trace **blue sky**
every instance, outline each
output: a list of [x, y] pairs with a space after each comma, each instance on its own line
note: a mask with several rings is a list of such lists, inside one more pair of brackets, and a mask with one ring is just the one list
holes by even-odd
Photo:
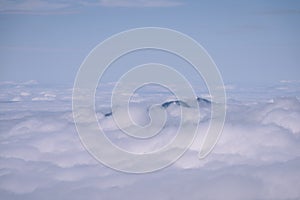
[[18, 1], [0, 0], [0, 81], [20, 81], [35, 80], [41, 83], [50, 84], [72, 84], [79, 66], [87, 55], [97, 44], [114, 34], [132, 28], [151, 26], [170, 28], [185, 33], [199, 42], [210, 54], [219, 68], [225, 83], [240, 84], [238, 83], [261, 84], [277, 83], [281, 80], [298, 80], [300, 73], [300, 1], [292, 0], [269, 0], [238, 1], [228, 0], [224, 1], [158, 0], [147, 1], [141, 0], [98, 0], [82, 1], [60, 0], [26, 0]]

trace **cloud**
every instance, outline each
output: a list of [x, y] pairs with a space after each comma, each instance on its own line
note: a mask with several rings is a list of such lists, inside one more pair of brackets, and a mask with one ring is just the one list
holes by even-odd
[[8, 13], [13, 14], [11, 13], [28, 14], [69, 14], [78, 12], [81, 8], [88, 7], [125, 7], [129, 8], [133, 7], [137, 7], [141, 8], [146, 7], [170, 7], [179, 6], [183, 4], [182, 2], [173, 0], [93, 0], [95, 1], [87, 0], [78, 1], [64, 0], [56, 0], [52, 1], [44, 0], [26, 0], [18, 1], [2, 0], [0, 3], [0, 13]]
[[300, 14], [300, 10], [298, 9], [276, 9], [272, 10], [267, 10], [259, 12], [258, 13], [258, 14], [265, 15], [298, 15]]
[[64, 9], [69, 7], [71, 5], [70, 2], [58, 1], [35, 0], [14, 1], [6, 0], [2, 0], [0, 3], [0, 13], [15, 13], [32, 14], [36, 13], [37, 14], [43, 14], [56, 13], [60, 12]]
[[183, 2], [171, 0], [100, 0], [100, 4], [101, 6], [112, 7], [171, 7], [183, 5]]
[[280, 80], [280, 83], [300, 83], [300, 80]]
[[[235, 99], [228, 104], [227, 109], [227, 120], [221, 137], [212, 153], [204, 159], [198, 161], [197, 154], [206, 131], [209, 126], [210, 104], [201, 104], [203, 118], [199, 124], [198, 136], [188, 152], [172, 166], [154, 173], [135, 175], [117, 172], [97, 162], [83, 147], [78, 136], [74, 125], [70, 97], [72, 91], [68, 88], [46, 88], [36, 85], [15, 83], [1, 85], [0, 146], [0, 199], [100, 199], [119, 199], [125, 197], [129, 199], [223, 199], [276, 199], [280, 200], [289, 199], [299, 199], [300, 165], [300, 102], [296, 94], [284, 97], [275, 93], [268, 93], [268, 102], [260, 97], [244, 100]], [[155, 138], [148, 140], [134, 140], [120, 131], [114, 123], [112, 116], [104, 117], [104, 113], [109, 109], [109, 104], [96, 105], [98, 119], [108, 137], [115, 144], [125, 149], [135, 152], [151, 151], [162, 147], [170, 142], [176, 132], [180, 115], [179, 105], [174, 104], [165, 109], [168, 114], [168, 119], [162, 133]], [[150, 101], [147, 95], [135, 95], [136, 100], [132, 105], [132, 116], [137, 122], [144, 123], [148, 118], [147, 108], [155, 99], [155, 93], [149, 93]], [[108, 101], [109, 95], [100, 95], [96, 102]], [[52, 100], [33, 101], [32, 98], [48, 97]], [[171, 98], [166, 94], [158, 94], [162, 101]], [[20, 97], [21, 101], [11, 103], [9, 100], [13, 97]], [[246, 90], [238, 95], [247, 97], [249, 91]], [[127, 117], [122, 110], [115, 113], [121, 115]], [[236, 94], [234, 87], [231, 91]]]

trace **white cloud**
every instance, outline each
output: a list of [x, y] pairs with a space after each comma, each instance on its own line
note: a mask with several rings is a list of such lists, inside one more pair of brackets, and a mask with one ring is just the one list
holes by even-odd
[[[299, 199], [300, 165], [300, 101], [294, 96], [287, 97], [267, 96], [273, 101], [266, 101], [259, 98], [253, 102], [236, 100], [228, 104], [227, 120], [219, 142], [213, 152], [203, 160], [198, 160], [197, 155], [205, 132], [209, 124], [209, 107], [202, 107], [203, 113], [203, 119], [200, 123], [198, 137], [188, 152], [172, 166], [154, 173], [138, 175], [120, 173], [106, 167], [96, 161], [83, 147], [76, 132], [73, 122], [70, 97], [71, 89], [59, 89], [17, 84], [2, 85], [0, 125], [0, 199], [100, 199], [119, 199], [125, 197], [129, 199], [228, 199]], [[115, 125], [111, 116], [106, 118], [102, 115], [110, 109], [99, 104], [97, 108], [99, 121], [103, 125], [107, 135], [116, 145], [129, 150], [138, 152], [147, 151], [160, 148], [169, 142], [177, 128], [179, 114], [177, 105], [170, 106], [166, 109], [169, 119], [162, 135], [156, 139], [137, 141], [121, 133]], [[148, 117], [146, 109], [154, 98], [151, 92], [152, 100], [136, 95], [137, 100], [133, 105], [133, 117], [144, 122]], [[31, 98], [46, 97], [53, 98], [52, 101], [31, 101]], [[21, 102], [10, 102], [11, 98], [21, 96]], [[101, 96], [96, 99], [108, 100], [109, 96]], [[248, 95], [246, 91], [240, 95]]]
[[300, 80], [280, 80], [280, 83], [299, 83], [300, 81]]
[[78, 8], [95, 6], [108, 7], [151, 7], [170, 7], [179, 6], [183, 4], [183, 2], [176, 0], [97, 0], [93, 1], [89, 0], [74, 1], [70, 0], [56, 0], [52, 1], [44, 0], [26, 0], [20, 1], [2, 0], [0, 3], [0, 13], [12, 13], [35, 14], [59, 14], [73, 13], [78, 11]]
[[100, 0], [100, 4], [101, 6], [114, 7], [168, 7], [179, 6], [183, 4], [184, 3], [179, 1], [173, 0]]
[[70, 3], [65, 2], [61, 1], [56, 1], [36, 0], [31, 0], [17, 1], [4, 0], [0, 1], [0, 13], [30, 13], [28, 14], [35, 13], [46, 13], [56, 11], [69, 7]]

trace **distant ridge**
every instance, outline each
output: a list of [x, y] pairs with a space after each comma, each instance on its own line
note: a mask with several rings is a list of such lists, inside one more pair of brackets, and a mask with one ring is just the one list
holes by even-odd
[[[191, 106], [189, 105], [185, 102], [180, 100], [171, 100], [173, 101], [168, 101], [163, 103], [162, 105], [161, 103], [161, 107], [165, 108], [165, 109], [169, 107], [171, 105], [175, 105], [189, 108]], [[203, 104], [211, 104], [211, 101], [208, 100], [204, 98], [198, 97], [197, 98], [197, 102]], [[109, 112], [104, 114], [104, 117], [107, 117], [112, 116], [112, 112]]]

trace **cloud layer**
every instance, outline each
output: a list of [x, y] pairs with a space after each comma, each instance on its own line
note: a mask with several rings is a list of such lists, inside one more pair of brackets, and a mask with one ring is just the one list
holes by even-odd
[[[22, 84], [12, 83], [1, 84], [0, 107], [1, 111], [0, 120], [0, 199], [118, 199], [122, 198], [131, 199], [263, 199], [299, 199], [300, 168], [300, 108], [299, 93], [289, 93], [295, 89], [283, 92], [276, 85], [272, 93], [254, 98], [245, 98], [249, 93], [241, 93], [237, 87], [231, 92], [227, 110], [227, 120], [221, 137], [215, 149], [209, 156], [202, 160], [198, 160], [197, 154], [206, 131], [209, 125], [210, 109], [209, 105], [202, 105], [202, 116], [199, 126], [198, 136], [188, 152], [172, 166], [154, 173], [135, 175], [117, 172], [98, 163], [83, 147], [76, 132], [72, 117], [71, 100], [71, 89], [67, 88], [58, 89], [42, 87], [35, 83]], [[99, 121], [109, 138], [117, 145], [125, 149], [138, 152], [159, 149], [171, 140], [178, 126], [177, 122], [181, 105], [174, 104], [166, 108], [169, 119], [162, 135], [147, 141], [139, 141], [133, 140], [121, 133], [115, 125], [111, 116], [105, 118], [103, 114], [109, 110], [109, 92], [97, 96], [96, 110]], [[143, 124], [147, 119], [147, 104], [162, 102], [171, 98], [168, 94], [159, 94], [155, 97], [153, 93], [148, 93], [141, 95], [136, 95], [132, 107], [132, 114]]]

